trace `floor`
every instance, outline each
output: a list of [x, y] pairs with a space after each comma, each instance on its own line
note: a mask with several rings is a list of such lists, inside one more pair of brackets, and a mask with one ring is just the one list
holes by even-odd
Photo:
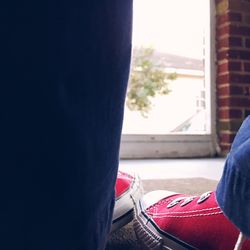
[[200, 177], [218, 181], [222, 174], [225, 161], [225, 158], [201, 158], [197, 159], [174, 159], [144, 160], [120, 160], [120, 169], [129, 172], [134, 172], [138, 173], [141, 179], [160, 179], [183, 178], [195, 178]]

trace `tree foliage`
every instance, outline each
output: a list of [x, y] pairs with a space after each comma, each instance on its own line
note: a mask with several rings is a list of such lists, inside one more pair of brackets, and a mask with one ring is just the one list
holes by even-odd
[[141, 47], [134, 50], [131, 66], [131, 70], [129, 82], [128, 87], [126, 104], [129, 109], [133, 111], [139, 111], [145, 118], [152, 107], [152, 98], [156, 96], [157, 94], [162, 95], [167, 95], [170, 91], [169, 86], [169, 82], [177, 78], [175, 73], [170, 74], [165, 72], [164, 68], [158, 63], [154, 57], [154, 50], [151, 48], [147, 48]]

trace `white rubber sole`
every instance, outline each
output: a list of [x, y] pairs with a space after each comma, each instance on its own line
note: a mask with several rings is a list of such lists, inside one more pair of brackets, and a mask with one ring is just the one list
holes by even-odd
[[197, 249], [193, 247], [171, 235], [167, 233], [162, 231], [146, 213], [143, 205], [141, 201], [138, 201], [136, 205], [135, 218], [133, 224], [136, 235], [139, 241], [143, 244], [144, 248], [142, 249], [164, 250], [168, 249], [169, 250], [197, 250]]
[[143, 190], [140, 178], [136, 175], [134, 175], [134, 180], [131, 186], [131, 188], [126, 191], [120, 198], [115, 201], [115, 205], [113, 215], [112, 223], [111, 232], [113, 232], [124, 226], [133, 220], [135, 212], [134, 211], [135, 202], [139, 201], [143, 194]]

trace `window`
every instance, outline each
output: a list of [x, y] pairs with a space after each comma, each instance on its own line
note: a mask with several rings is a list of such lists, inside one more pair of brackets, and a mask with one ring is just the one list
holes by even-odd
[[133, 55], [129, 87], [126, 103], [121, 149], [121, 158], [144, 158], [212, 156], [216, 151], [215, 120], [215, 101], [214, 61], [213, 52], [214, 41], [213, 4], [208, 0], [134, 0]]

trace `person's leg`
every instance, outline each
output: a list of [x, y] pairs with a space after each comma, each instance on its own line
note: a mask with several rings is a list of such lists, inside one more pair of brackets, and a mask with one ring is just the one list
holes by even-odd
[[1, 106], [0, 141], [1, 148], [0, 167], [1, 202], [0, 211], [0, 249], [50, 250], [77, 249], [103, 249], [110, 228], [114, 203], [114, 188], [117, 172], [124, 102], [130, 62], [131, 42], [132, 1], [105, 0], [101, 1], [53, 1], [7, 2], [1, 3], [1, 49], [0, 102]]
[[222, 177], [218, 185], [216, 192], [216, 197], [219, 205], [225, 214], [246, 236], [250, 237], [250, 116], [245, 119], [235, 138], [231, 148], [230, 152], [227, 157]]

